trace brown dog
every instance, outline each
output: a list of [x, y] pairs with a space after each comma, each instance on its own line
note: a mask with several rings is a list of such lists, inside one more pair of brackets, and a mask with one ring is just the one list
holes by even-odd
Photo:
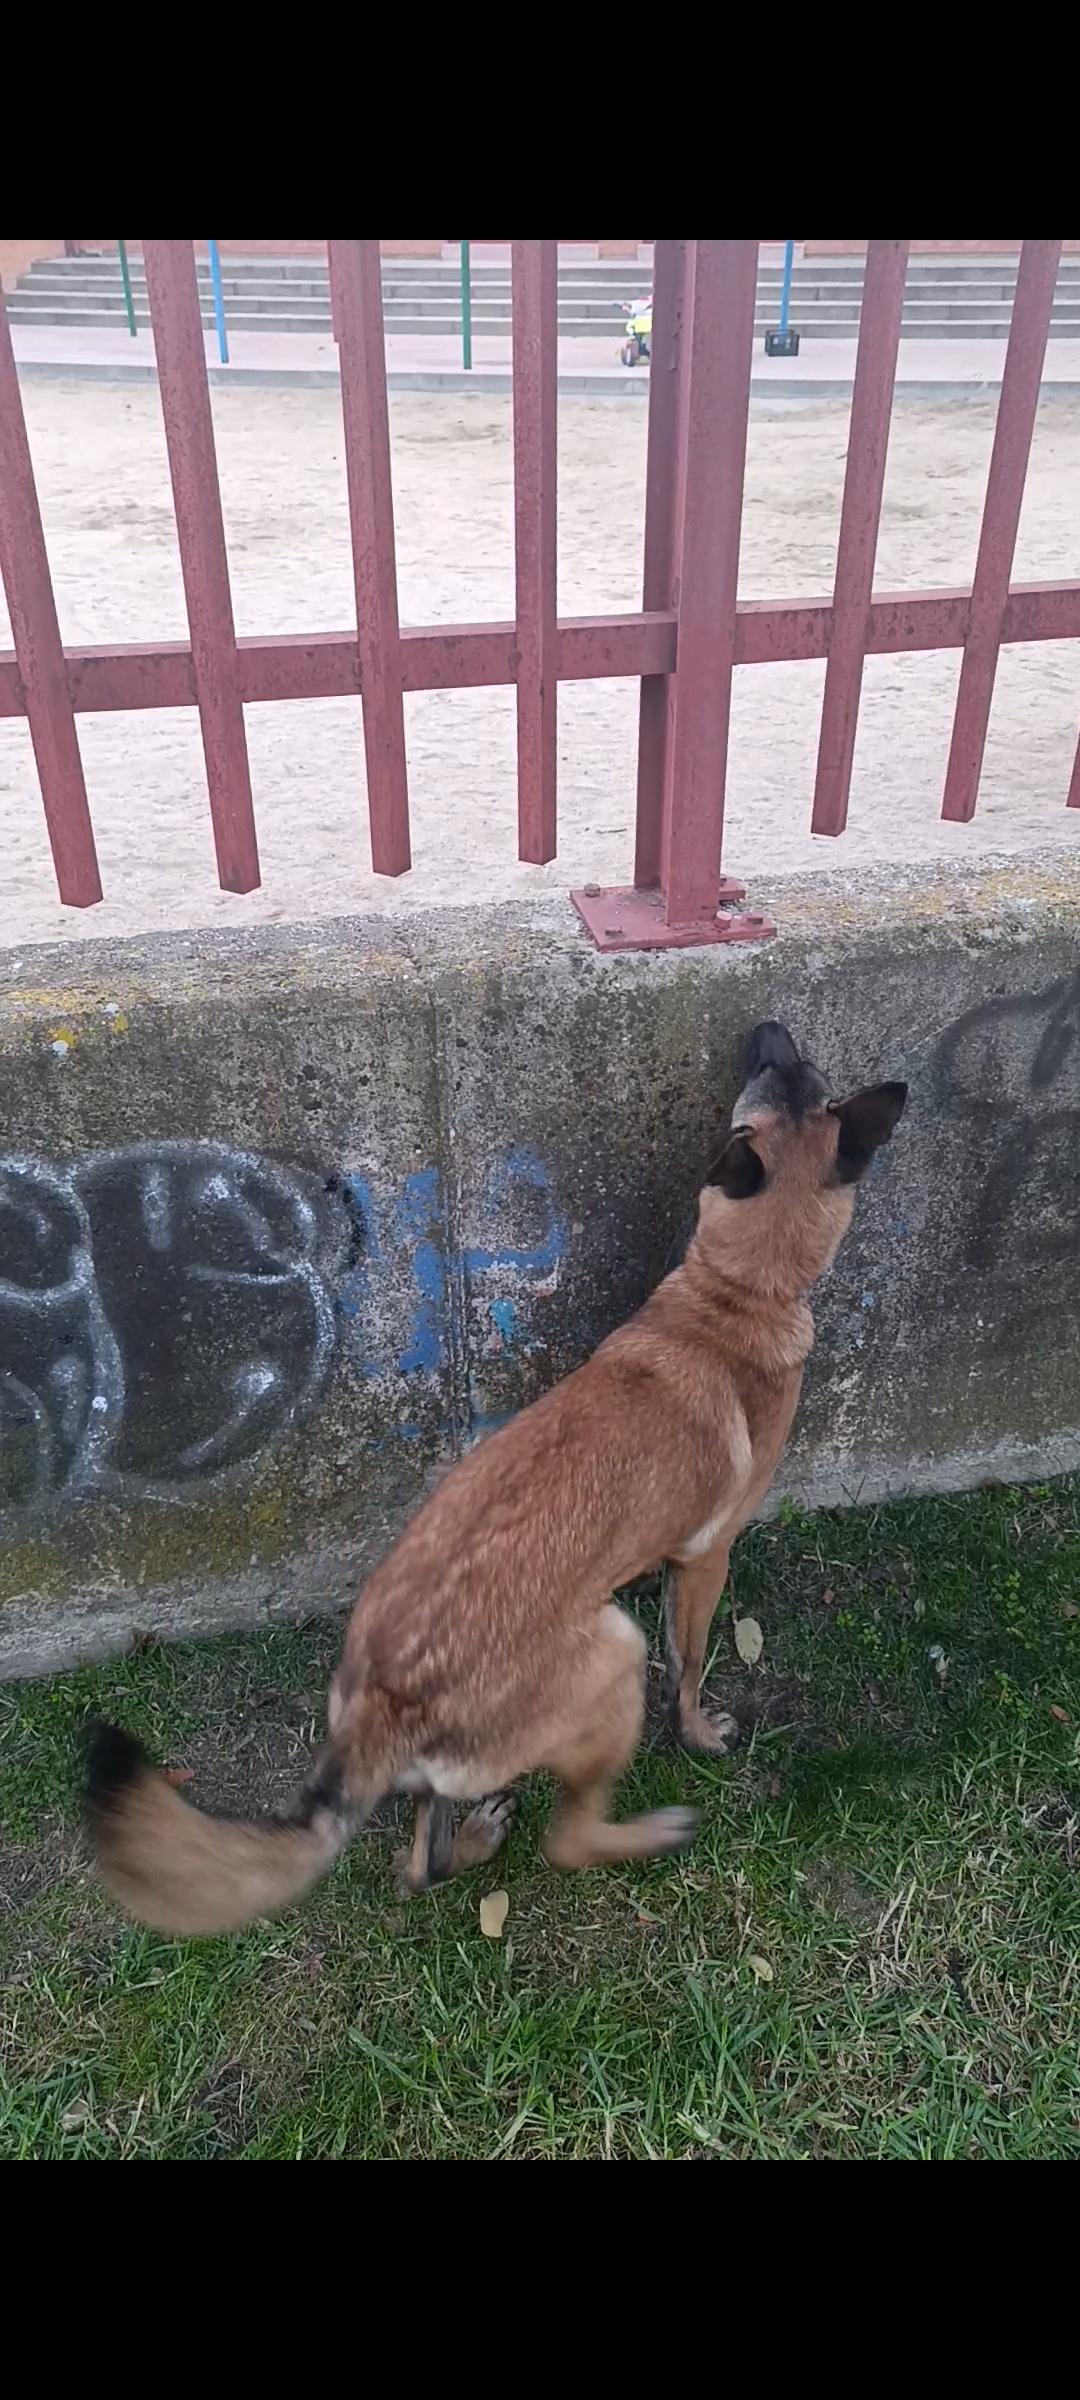
[[[418, 1795], [416, 1832], [406, 1874], [414, 1890], [492, 1855], [510, 1816], [502, 1788], [532, 1769], [549, 1769], [564, 1791], [544, 1845], [554, 1864], [574, 1868], [680, 1849], [694, 1833], [693, 1812], [673, 1807], [617, 1823], [607, 1816], [611, 1787], [636, 1748], [643, 1724], [645, 1644], [637, 1625], [611, 1602], [611, 1592], [663, 1560], [673, 1565], [668, 1627], [671, 1698], [683, 1740], [700, 1749], [723, 1751], [736, 1729], [732, 1719], [703, 1714], [699, 1689], [711, 1621], [726, 1575], [730, 1544], [766, 1493], [793, 1417], [813, 1328], [804, 1292], [832, 1258], [852, 1215], [853, 1187], [901, 1117], [907, 1086], [887, 1082], [837, 1102], [781, 1025], [763, 1024], [753, 1034], [732, 1130], [700, 1196], [697, 1227], [684, 1262], [585, 1365], [461, 1459], [420, 1509], [367, 1583], [351, 1618], [329, 1698], [329, 1740], [291, 1819], [237, 1824], [200, 1814], [159, 1778], [124, 1734], [103, 1731], [92, 1754], [87, 1816], [101, 1873], [111, 1891], [136, 1918], [174, 1933], [217, 1933], [279, 1910], [304, 1894], [383, 1795], [394, 1789]], [[451, 1804], [481, 1801], [452, 1835]]]

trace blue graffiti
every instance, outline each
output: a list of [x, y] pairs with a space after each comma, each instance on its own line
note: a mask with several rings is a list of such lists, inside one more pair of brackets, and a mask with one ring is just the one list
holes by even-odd
[[487, 1195], [488, 1208], [493, 1214], [500, 1209], [512, 1195], [515, 1184], [527, 1183], [542, 1195], [548, 1209], [549, 1223], [546, 1238], [532, 1249], [467, 1247], [461, 1255], [466, 1273], [485, 1272], [493, 1268], [510, 1268], [539, 1277], [553, 1273], [566, 1252], [566, 1229], [551, 1201], [546, 1173], [540, 1160], [526, 1149], [515, 1148], [504, 1161], [494, 1166], [489, 1177]]
[[524, 1322], [513, 1299], [500, 1297], [488, 1301], [488, 1312], [493, 1328], [493, 1333], [486, 1347], [496, 1353], [528, 1353], [538, 1345], [527, 1321]]
[[[552, 1202], [545, 1168], [532, 1152], [517, 1147], [491, 1169], [484, 1194], [484, 1216], [493, 1220], [516, 1203], [522, 1185], [539, 1196], [547, 1217], [545, 1231], [531, 1247], [509, 1244], [451, 1246], [447, 1240], [447, 1214], [440, 1170], [430, 1167], [408, 1173], [396, 1198], [377, 1197], [368, 1179], [354, 1171], [341, 1176], [355, 1223], [357, 1256], [345, 1272], [335, 1297], [338, 1311], [354, 1327], [360, 1371], [377, 1377], [389, 1363], [377, 1334], [376, 1281], [393, 1260], [406, 1269], [414, 1297], [407, 1341], [393, 1356], [398, 1372], [437, 1374], [447, 1362], [452, 1291], [464, 1291], [473, 1278], [501, 1272], [525, 1278], [535, 1287], [555, 1276], [568, 1247], [565, 1224]], [[498, 1295], [487, 1304], [501, 1344], [529, 1346], [512, 1299]]]
[[445, 1351], [446, 1267], [443, 1241], [445, 1221], [438, 1170], [426, 1169], [408, 1175], [398, 1207], [397, 1220], [405, 1247], [411, 1248], [414, 1279], [419, 1295], [410, 1343], [398, 1361], [399, 1370], [437, 1372], [443, 1364]]

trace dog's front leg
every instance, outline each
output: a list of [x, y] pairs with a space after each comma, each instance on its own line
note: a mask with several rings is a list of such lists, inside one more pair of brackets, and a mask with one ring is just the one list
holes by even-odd
[[730, 1541], [725, 1539], [700, 1556], [673, 1563], [668, 1568], [666, 1600], [667, 1662], [666, 1698], [679, 1738], [688, 1748], [722, 1755], [736, 1745], [740, 1735], [736, 1719], [723, 1712], [707, 1713], [701, 1706], [700, 1689], [712, 1620], [727, 1577]]

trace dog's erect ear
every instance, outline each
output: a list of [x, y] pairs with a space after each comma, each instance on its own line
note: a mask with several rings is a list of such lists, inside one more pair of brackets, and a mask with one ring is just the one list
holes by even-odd
[[761, 1191], [766, 1179], [765, 1167], [752, 1145], [749, 1133], [744, 1129], [735, 1129], [705, 1178], [707, 1186], [720, 1189], [730, 1200], [743, 1200]]
[[858, 1091], [844, 1100], [828, 1103], [829, 1111], [840, 1119], [836, 1165], [837, 1179], [843, 1183], [857, 1182], [865, 1173], [877, 1149], [889, 1140], [903, 1111], [908, 1093], [907, 1084], [900, 1082], [888, 1082]]

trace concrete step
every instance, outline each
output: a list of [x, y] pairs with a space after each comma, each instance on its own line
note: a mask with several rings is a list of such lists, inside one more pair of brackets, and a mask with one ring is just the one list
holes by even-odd
[[[904, 337], [1000, 339], [1008, 335], [1016, 262], [1005, 259], [942, 259], [910, 262], [902, 323]], [[227, 327], [239, 331], [322, 333], [331, 327], [326, 261], [306, 260], [230, 260], [222, 275]], [[121, 326], [127, 318], [118, 260], [113, 253], [93, 259], [39, 261], [6, 298], [11, 322], [75, 328]], [[460, 281], [457, 260], [386, 261], [382, 281], [387, 332], [410, 337], [460, 335]], [[626, 304], [648, 285], [649, 266], [631, 261], [601, 264], [572, 259], [563, 262], [559, 278], [559, 330], [564, 337], [620, 338]], [[858, 329], [864, 269], [862, 259], [798, 263], [790, 291], [790, 322], [804, 338], [852, 338]], [[507, 262], [489, 259], [475, 266], [472, 278], [472, 324], [477, 336], [507, 336], [512, 322], [511, 279]], [[1062, 262], [1051, 326], [1053, 336], [1076, 335], [1080, 328], [1080, 257]], [[778, 319], [782, 269], [773, 259], [759, 267], [755, 328], [760, 334]], [[149, 325], [145, 274], [139, 257], [130, 261], [136, 322]], [[214, 323], [209, 270], [198, 267], [203, 320], [209, 329]]]
[[[1008, 261], [915, 261], [909, 266], [908, 289], [930, 292], [948, 287], [969, 288], [1001, 298], [1012, 294], [1016, 266]], [[293, 261], [232, 260], [222, 269], [225, 291], [236, 293], [253, 287], [291, 294], [327, 289], [326, 264], [316, 259]], [[96, 259], [44, 260], [29, 269], [21, 282], [87, 290], [120, 281], [115, 255]], [[434, 296], [459, 289], [458, 266], [437, 261], [407, 262], [395, 261], [384, 264], [383, 293]], [[649, 268], [628, 262], [629, 269], [573, 264], [560, 269], [560, 288], [598, 296], [609, 291], [629, 298], [648, 281]], [[797, 265], [792, 280], [793, 293], [821, 296], [831, 293], [859, 293], [863, 279], [862, 261]], [[494, 265], [473, 268], [472, 288], [510, 291], [509, 267]], [[779, 290], [783, 270], [764, 262], [759, 269], [759, 288]], [[1080, 282], [1080, 257], [1062, 261], [1059, 282]], [[133, 287], [145, 288], [142, 262], [134, 256], [129, 263]], [[200, 281], [209, 289], [209, 268], [199, 266]]]
[[[1011, 306], [1013, 285], [1000, 278], [985, 283], [908, 280], [904, 306], [933, 305], [943, 311], [950, 307]], [[238, 302], [277, 309], [328, 300], [328, 279], [311, 277], [286, 284], [282, 279], [224, 279], [223, 294], [226, 306]], [[96, 279], [33, 272], [18, 282], [19, 296], [79, 300], [88, 304], [124, 295], [119, 272]], [[559, 279], [560, 303], [573, 302], [586, 314], [616, 311], [639, 295], [622, 283], [604, 286]], [[429, 305], [459, 304], [460, 287], [457, 279], [404, 285], [388, 281], [383, 284], [384, 307], [403, 304], [420, 311]], [[861, 300], [861, 282], [846, 284], [816, 279], [791, 285], [791, 308], [828, 304], [856, 310]], [[511, 288], [508, 280], [472, 283], [473, 298], [510, 307]], [[761, 277], [758, 283], [759, 300], [779, 301], [780, 279]], [[1060, 277], [1057, 288], [1059, 299], [1080, 293], [1080, 276]], [[146, 297], [145, 280], [132, 276], [132, 290], [136, 302]], [[202, 277], [199, 286], [205, 297], [212, 295], [209, 277]]]
[[[1017, 254], [988, 254], [913, 256], [909, 262], [909, 277], [980, 280], [988, 275], [1003, 274], [1016, 278]], [[253, 273], [286, 281], [326, 270], [325, 253], [291, 257], [229, 255], [222, 260], [222, 273]], [[574, 256], [563, 250], [560, 255], [560, 274], [633, 281], [649, 273], [648, 259], [596, 260]], [[460, 262], [453, 258], [384, 258], [383, 275], [407, 279], [431, 277], [457, 278]], [[861, 281], [864, 271], [864, 258], [854, 255], [795, 260], [793, 277], [814, 276]], [[36, 263], [65, 273], [115, 271], [118, 263], [115, 249], [73, 258], [56, 257]], [[509, 275], [509, 255], [492, 258], [474, 250], [470, 266], [474, 277]], [[775, 254], [760, 256], [760, 272], [780, 279], [783, 261]], [[1062, 273], [1080, 268], [1080, 254], [1070, 253], [1061, 260]], [[142, 272], [141, 254], [132, 248], [128, 262], [133, 273]], [[205, 258], [197, 261], [200, 273], [209, 272]]]
[[[98, 309], [22, 311], [17, 304], [8, 311], [10, 323], [30, 327], [80, 330], [121, 331], [127, 326], [123, 311], [104, 314]], [[332, 333], [329, 309], [320, 315], [301, 318], [283, 312], [277, 317], [238, 310], [227, 316], [228, 333], [311, 335]], [[1006, 340], [1010, 321], [1005, 315], [959, 326], [954, 319], [930, 319], [903, 325], [904, 340]], [[460, 319], [452, 314], [443, 321], [405, 316], [386, 322], [388, 335], [418, 339], [460, 339]], [[823, 340], [855, 341], [856, 321], [799, 320], [793, 315], [791, 323], [804, 342]], [[560, 320], [560, 338], [599, 340], [609, 336], [613, 359], [620, 345], [620, 328], [569, 318]], [[1080, 303], [1073, 309], [1055, 316], [1050, 328], [1050, 339], [1080, 338]], [[491, 318], [473, 313], [473, 338], [508, 338], [509, 326], [506, 317]], [[757, 339], [778, 322], [776, 309], [758, 311], [754, 333]], [[136, 325], [141, 335], [151, 332], [148, 312], [136, 310]], [[200, 314], [206, 332], [214, 332], [213, 312], [205, 307]]]
[[[18, 287], [7, 299], [13, 321], [101, 315], [102, 320], [125, 315], [125, 299], [119, 286], [91, 294], [35, 285]], [[953, 324], [959, 332], [988, 320], [1008, 322], [1012, 297], [982, 296], [970, 299], [918, 294], [906, 297], [902, 321], [906, 330], [924, 321]], [[243, 317], [270, 322], [300, 324], [320, 322], [329, 316], [329, 292], [307, 294], [234, 293], [224, 297], [227, 320]], [[405, 323], [433, 331], [460, 320], [460, 296], [455, 293], [433, 298], [396, 297], [383, 299], [386, 324]], [[791, 321], [800, 329], [813, 323], [857, 326], [859, 315], [858, 300], [792, 294], [790, 304]], [[624, 312], [617, 304], [559, 293], [559, 321], [602, 330], [624, 323]], [[507, 325], [513, 320], [510, 297], [477, 292], [472, 297], [472, 318]], [[1054, 303], [1054, 322], [1080, 305], [1080, 285], [1059, 292]], [[759, 311], [777, 315], [780, 301], [777, 293], [759, 288], [756, 305]], [[137, 315], [149, 313], [144, 290], [132, 293]], [[205, 289], [201, 294], [203, 309], [212, 309], [212, 296]]]

